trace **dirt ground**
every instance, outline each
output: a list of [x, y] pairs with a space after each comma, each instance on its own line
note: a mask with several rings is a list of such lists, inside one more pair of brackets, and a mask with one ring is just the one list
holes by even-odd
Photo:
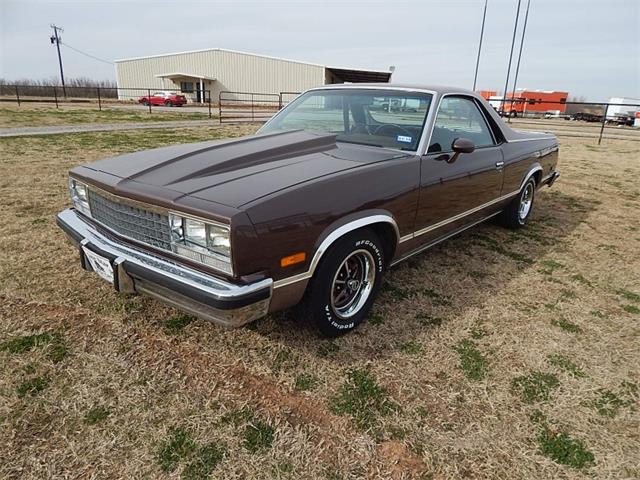
[[255, 126], [228, 127], [0, 138], [3, 173], [0, 183], [0, 364], [0, 478], [154, 478], [279, 479], [640, 478], [640, 347], [640, 142], [617, 140], [597, 146], [592, 138], [561, 138], [560, 181], [539, 191], [529, 227], [515, 233], [487, 222], [388, 271], [383, 292], [368, 322], [352, 333], [333, 341], [322, 340], [293, 313], [275, 314], [240, 330], [229, 330], [183, 315], [148, 298], [118, 296], [102, 279], [79, 268], [78, 255], [55, 224], [54, 215], [67, 206], [66, 172], [70, 167], [119, 153], [165, 144], [247, 134]]

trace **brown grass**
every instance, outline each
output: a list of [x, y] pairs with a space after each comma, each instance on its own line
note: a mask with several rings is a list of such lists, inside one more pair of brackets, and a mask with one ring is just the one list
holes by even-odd
[[[35, 127], [69, 125], [98, 124], [143, 123], [156, 123], [168, 121], [203, 120], [208, 119], [208, 114], [205, 110], [195, 111], [188, 107], [178, 107], [170, 109], [153, 107], [150, 114], [147, 109], [134, 104], [123, 106], [104, 104], [100, 111], [97, 104], [61, 105], [57, 109], [51, 105], [35, 103], [31, 104], [24, 103], [20, 106], [10, 103], [0, 103], [0, 128]], [[212, 108], [212, 116], [217, 117], [217, 108]]]
[[[192, 458], [182, 458], [173, 474], [162, 473], [158, 453], [172, 426], [186, 430], [197, 445], [225, 446], [226, 457], [212, 469], [211, 478], [589, 478], [637, 478], [640, 474], [638, 397], [633, 388], [640, 382], [639, 316], [624, 306], [640, 304], [634, 294], [640, 294], [640, 148], [636, 142], [610, 141], [597, 148], [590, 139], [561, 138], [561, 178], [551, 190], [540, 190], [530, 227], [514, 234], [488, 222], [405, 263], [388, 273], [388, 285], [375, 308], [375, 321], [331, 343], [320, 339], [291, 313], [275, 314], [243, 329], [230, 331], [200, 320], [169, 330], [163, 324], [179, 313], [144, 297], [120, 297], [98, 278], [79, 269], [77, 254], [54, 224], [54, 214], [67, 205], [66, 169], [119, 152], [146, 148], [151, 139], [158, 144], [248, 133], [255, 127], [235, 127], [80, 134], [0, 140], [3, 169], [0, 216], [0, 344], [17, 337], [47, 332], [61, 335], [67, 353], [54, 361], [49, 346], [37, 344], [20, 352], [0, 347], [0, 478], [150, 478], [180, 475]], [[383, 395], [394, 407], [384, 414], [373, 409], [371, 426], [363, 428], [331, 408], [353, 369], [366, 370], [379, 389], [362, 387], [355, 395]], [[595, 464], [581, 469], [563, 465], [544, 455], [537, 440], [543, 415], [550, 435], [561, 431], [582, 442], [595, 457]], [[550, 390], [547, 400], [526, 403], [513, 386], [514, 379], [534, 372], [556, 375], [560, 385]], [[246, 448], [243, 436], [247, 425], [270, 425], [276, 430], [271, 446], [254, 451]], [[460, 352], [462, 343], [476, 350], [485, 363], [484, 376], [478, 380], [466, 376]], [[41, 391], [18, 396], [17, 387], [35, 378], [49, 379]], [[613, 416], [600, 413], [605, 390], [618, 397]], [[316, 380], [310, 390], [296, 390], [296, 378], [311, 374]], [[578, 377], [561, 367], [567, 360], [585, 374]], [[109, 412], [92, 421], [85, 420], [91, 411]]]

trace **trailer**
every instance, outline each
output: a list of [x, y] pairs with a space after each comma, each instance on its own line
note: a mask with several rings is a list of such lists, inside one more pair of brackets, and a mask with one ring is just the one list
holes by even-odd
[[566, 112], [566, 103], [568, 96], [568, 92], [519, 89], [514, 93], [508, 93], [504, 102], [502, 97], [493, 96], [489, 98], [489, 102], [502, 116], [511, 116], [542, 115], [549, 113], [554, 116], [560, 116]]
[[[640, 111], [640, 99], [627, 97], [611, 97], [608, 103], [610, 104], [607, 110], [607, 120], [613, 120], [620, 117], [629, 116], [633, 118], [636, 112]], [[639, 106], [628, 106], [630, 104]]]

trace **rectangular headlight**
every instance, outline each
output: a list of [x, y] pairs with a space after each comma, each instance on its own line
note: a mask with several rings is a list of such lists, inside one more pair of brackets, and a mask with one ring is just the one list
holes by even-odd
[[79, 181], [72, 177], [69, 177], [69, 187], [70, 197], [73, 205], [77, 210], [86, 215], [90, 217], [91, 213], [88, 197], [88, 190], [87, 185]]
[[230, 240], [230, 231], [229, 227], [212, 224], [205, 221], [182, 216], [171, 212], [169, 219], [172, 233], [172, 250], [177, 254], [232, 275]]

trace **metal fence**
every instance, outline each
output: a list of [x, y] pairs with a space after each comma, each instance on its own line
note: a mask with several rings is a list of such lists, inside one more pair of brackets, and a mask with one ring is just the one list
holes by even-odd
[[[633, 127], [635, 112], [640, 111], [640, 103], [623, 103], [554, 101], [514, 98], [491, 98], [491, 104], [500, 114], [507, 117], [509, 124], [516, 119], [518, 125], [531, 125], [553, 127], [555, 134], [559, 136], [598, 138], [599, 145], [603, 138], [640, 141], [640, 129]], [[536, 110], [536, 105], [558, 105], [558, 109]], [[621, 107], [625, 112], [614, 113], [612, 107]], [[574, 112], [570, 114], [564, 113], [569, 105], [573, 107]], [[527, 108], [534, 107], [533, 111]], [[497, 109], [495, 103], [499, 103]]]
[[257, 122], [265, 122], [284, 106], [299, 94], [298, 92], [263, 93], [249, 92], [221, 91], [218, 96], [218, 114], [220, 123]]
[[[188, 92], [174, 89], [152, 88], [146, 87], [134, 88], [100, 87], [54, 86], [11, 85], [1, 84], [0, 89], [0, 102], [16, 103], [17, 105], [38, 103], [55, 104], [56, 109], [66, 105], [92, 105], [97, 107], [100, 111], [106, 108], [120, 106], [132, 106], [141, 105], [147, 108], [149, 113], [152, 113], [155, 107], [169, 108], [183, 106], [189, 108], [191, 112], [200, 112], [212, 119], [212, 112], [211, 91], [195, 89]], [[185, 104], [162, 95], [153, 95], [161, 92], [183, 96], [188, 100]]]
[[[255, 122], [264, 122], [297, 96], [299, 92], [266, 93], [222, 91], [212, 100], [211, 90], [185, 91], [144, 87], [139, 88], [97, 87], [59, 86], [14, 85], [0, 84], [0, 102], [13, 102], [19, 106], [25, 103], [48, 103], [56, 106], [81, 104], [95, 106], [100, 110], [111, 108], [145, 108], [151, 113], [155, 110], [165, 111], [178, 105], [166, 98], [154, 96], [157, 91], [187, 96], [187, 102], [183, 107], [191, 112], [198, 112], [209, 118], [213, 117], [212, 109], [217, 108], [220, 123]], [[507, 121], [517, 127], [547, 129], [559, 136], [597, 138], [599, 144], [605, 139], [640, 141], [640, 129], [629, 125], [633, 120], [633, 113], [640, 110], [640, 104], [630, 103], [623, 104], [600, 102], [549, 101], [519, 98], [492, 98], [491, 103], [497, 111], [507, 117]], [[552, 109], [542, 110], [539, 104], [559, 106]], [[620, 109], [628, 110], [628, 114], [620, 115], [613, 113]], [[570, 109], [572, 114], [564, 113]]]

